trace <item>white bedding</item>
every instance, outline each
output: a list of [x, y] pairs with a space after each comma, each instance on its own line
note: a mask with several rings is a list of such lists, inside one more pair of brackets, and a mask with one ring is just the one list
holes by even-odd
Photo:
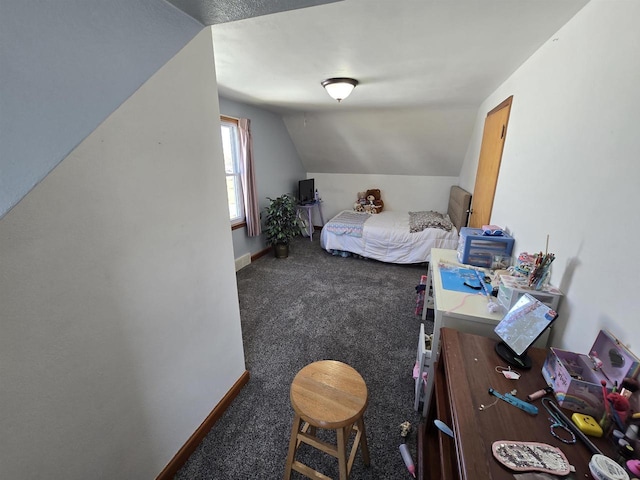
[[410, 233], [409, 228], [409, 212], [384, 211], [378, 214], [370, 215], [364, 224], [362, 238], [346, 234], [336, 235], [323, 228], [321, 234], [321, 247], [330, 252], [335, 251], [342, 251], [385, 262], [403, 264], [420, 263], [429, 261], [431, 248], [457, 249], [458, 243], [458, 232], [455, 227], [450, 231], [437, 228], [428, 228], [420, 232]]

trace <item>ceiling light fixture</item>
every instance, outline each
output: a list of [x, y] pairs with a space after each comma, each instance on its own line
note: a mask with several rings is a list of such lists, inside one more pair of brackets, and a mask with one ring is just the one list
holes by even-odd
[[330, 96], [339, 102], [348, 97], [353, 90], [359, 83], [356, 79], [342, 77], [340, 78], [331, 78], [321, 82], [322, 85]]

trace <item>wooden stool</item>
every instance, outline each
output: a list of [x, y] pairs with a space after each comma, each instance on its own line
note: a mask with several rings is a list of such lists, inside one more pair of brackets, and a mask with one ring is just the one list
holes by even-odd
[[[363, 416], [368, 403], [367, 387], [361, 375], [349, 365], [334, 360], [323, 360], [308, 365], [299, 371], [292, 383], [290, 391], [291, 403], [295, 413], [291, 434], [284, 479], [290, 479], [291, 471], [295, 470], [310, 478], [331, 479], [294, 459], [301, 441], [333, 456], [338, 459], [340, 480], [347, 480], [359, 445], [364, 463], [367, 467], [370, 462]], [[336, 446], [316, 438], [316, 428], [336, 430], [337, 438]], [[348, 460], [346, 450], [352, 429], [357, 431]], [[300, 428], [303, 420], [305, 424]]]

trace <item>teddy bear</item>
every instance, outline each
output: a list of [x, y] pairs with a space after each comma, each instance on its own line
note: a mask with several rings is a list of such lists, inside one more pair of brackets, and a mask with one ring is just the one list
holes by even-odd
[[378, 213], [376, 205], [374, 203], [375, 197], [372, 195], [368, 195], [367, 198], [367, 202], [364, 206], [365, 211], [370, 214], [374, 214]]
[[366, 193], [366, 198], [367, 200], [365, 208], [371, 213], [379, 213], [384, 209], [384, 204], [381, 198], [381, 194], [379, 189], [369, 189]]

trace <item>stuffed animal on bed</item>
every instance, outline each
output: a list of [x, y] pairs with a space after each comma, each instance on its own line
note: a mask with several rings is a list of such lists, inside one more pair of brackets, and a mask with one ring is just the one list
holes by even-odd
[[383, 210], [384, 204], [381, 198], [381, 194], [379, 189], [369, 189], [366, 193], [367, 202], [365, 206], [365, 210], [372, 214], [379, 213]]
[[367, 203], [366, 197], [367, 193], [368, 192], [364, 191], [362, 192], [358, 192], [357, 195], [357, 200], [354, 204], [354, 208], [353, 206], [354, 211], [359, 212], [364, 212], [365, 210], [365, 206]]
[[370, 214], [377, 214], [377, 210], [375, 205], [374, 203], [375, 197], [372, 195], [368, 195], [367, 198], [367, 202], [364, 206], [365, 213], [366, 212]]

